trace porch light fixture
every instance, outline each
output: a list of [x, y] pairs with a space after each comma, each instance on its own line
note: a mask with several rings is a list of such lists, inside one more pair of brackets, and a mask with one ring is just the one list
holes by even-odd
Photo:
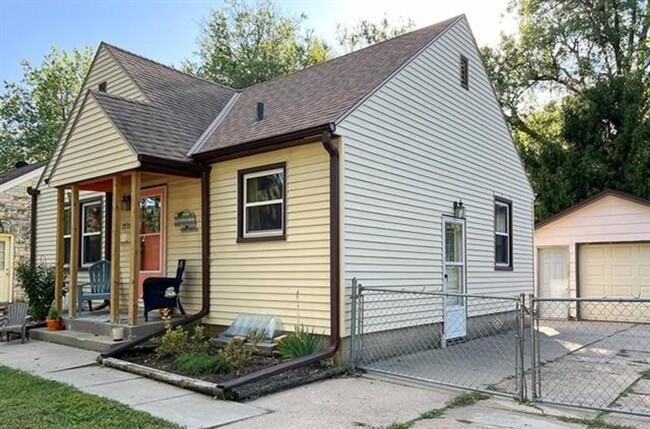
[[126, 195], [122, 197], [121, 202], [121, 210], [127, 212], [131, 210], [131, 197], [128, 195]]
[[465, 214], [466, 210], [464, 205], [463, 204], [462, 200], [458, 201], [454, 201], [453, 206], [454, 217], [459, 218], [465, 218]]
[[1, 220], [0, 222], [0, 233], [5, 233], [5, 228]]

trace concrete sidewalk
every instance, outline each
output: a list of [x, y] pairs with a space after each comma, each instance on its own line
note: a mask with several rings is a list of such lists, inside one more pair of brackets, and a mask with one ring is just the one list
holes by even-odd
[[249, 405], [233, 402], [216, 400], [204, 395], [114, 369], [100, 366], [96, 361], [97, 353], [39, 341], [31, 341], [23, 345], [18, 341], [0, 343], [0, 364], [45, 378], [69, 384], [82, 391], [116, 400], [134, 409], [147, 412], [153, 415], [189, 428], [212, 428], [263, 414], [265, 410]]
[[[332, 379], [292, 389], [257, 399], [244, 404], [215, 400], [209, 397], [114, 369], [102, 367], [96, 363], [96, 353], [38, 341], [32, 341], [22, 346], [18, 340], [10, 343], [0, 343], [0, 364], [72, 385], [85, 392], [114, 399], [136, 409], [190, 428], [208, 428], [225, 426], [229, 429], [313, 429], [317, 428], [338, 429], [384, 429], [395, 423], [404, 423], [417, 418], [423, 413], [444, 407], [448, 401], [463, 391], [425, 384], [407, 382], [402, 379], [370, 376]], [[524, 428], [533, 429], [588, 428], [587, 422], [567, 422], [565, 418], [593, 420], [598, 414], [594, 412], [566, 408], [519, 404], [511, 399], [494, 397], [471, 406], [449, 409], [440, 418], [416, 421], [412, 427], [417, 429], [440, 428], [454, 428], [475, 429], [481, 428], [508, 429]], [[650, 419], [609, 415], [604, 418], [607, 422], [639, 428], [650, 427]]]

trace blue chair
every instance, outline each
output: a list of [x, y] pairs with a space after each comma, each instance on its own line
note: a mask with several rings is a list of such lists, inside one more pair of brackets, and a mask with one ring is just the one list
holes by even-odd
[[89, 283], [78, 285], [77, 291], [78, 301], [77, 311], [81, 312], [84, 302], [88, 302], [89, 309], [92, 313], [92, 300], [99, 300], [110, 301], [110, 262], [105, 260], [97, 262], [90, 266], [89, 271]]
[[185, 269], [186, 259], [178, 259], [176, 277], [151, 277], [144, 280], [143, 287], [144, 321], [148, 321], [148, 313], [152, 310], [164, 308], [179, 308], [182, 315], [187, 315], [181, 303], [179, 295], [180, 291], [180, 286], [183, 281], [183, 276]]

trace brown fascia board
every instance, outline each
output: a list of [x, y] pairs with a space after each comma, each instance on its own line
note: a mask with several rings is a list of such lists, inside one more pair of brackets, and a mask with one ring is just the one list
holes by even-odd
[[192, 155], [192, 159], [201, 162], [213, 163], [271, 151], [304, 144], [318, 140], [324, 131], [334, 132], [335, 127], [333, 123], [327, 123], [317, 126], [253, 141], [199, 153]]
[[163, 158], [150, 155], [139, 154], [138, 159], [141, 164], [140, 169], [143, 171], [164, 174], [199, 178], [205, 169], [204, 165], [196, 162], [188, 161], [187, 162]]
[[535, 229], [538, 229], [564, 217], [581, 209], [599, 200], [608, 196], [615, 196], [629, 201], [648, 206], [650, 207], [650, 200], [649, 200], [616, 190], [607, 189], [586, 199], [539, 222], [535, 225]]

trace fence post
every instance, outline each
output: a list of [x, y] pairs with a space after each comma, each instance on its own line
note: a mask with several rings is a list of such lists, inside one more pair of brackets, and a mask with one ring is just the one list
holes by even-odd
[[525, 294], [521, 293], [517, 302], [517, 320], [518, 324], [517, 329], [517, 348], [516, 367], [517, 389], [518, 400], [524, 403], [527, 399], [525, 380], [524, 356], [525, 344], [525, 339], [524, 335], [525, 325], [525, 314], [526, 310], [525, 303]]
[[351, 327], [350, 346], [349, 367], [351, 371], [356, 370], [357, 360], [357, 356], [356, 352], [357, 346], [357, 322], [356, 318], [357, 308], [357, 279], [353, 277], [351, 285]]
[[537, 329], [539, 326], [539, 311], [537, 307], [537, 302], [535, 299], [535, 295], [531, 293], [527, 296], [530, 302], [530, 366], [531, 396], [533, 401], [538, 401], [540, 392], [539, 383], [539, 363], [540, 365], [539, 356], [539, 333]]

